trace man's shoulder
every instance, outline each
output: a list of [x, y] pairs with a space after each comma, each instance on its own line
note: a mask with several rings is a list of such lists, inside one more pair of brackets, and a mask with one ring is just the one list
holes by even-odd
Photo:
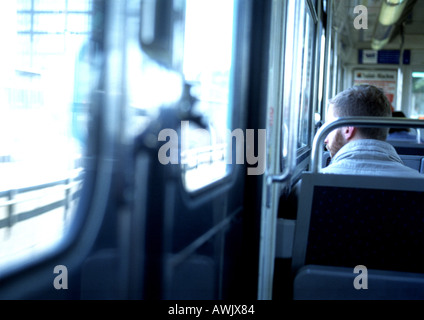
[[320, 173], [329, 174], [359, 175], [379, 176], [402, 177], [411, 177], [424, 178], [424, 174], [401, 163], [396, 162], [392, 161], [387, 161], [386, 163], [377, 165], [373, 164], [366, 165], [366, 162], [358, 163], [350, 160], [348, 161], [342, 161], [335, 163], [331, 164], [325, 168], [321, 169]]

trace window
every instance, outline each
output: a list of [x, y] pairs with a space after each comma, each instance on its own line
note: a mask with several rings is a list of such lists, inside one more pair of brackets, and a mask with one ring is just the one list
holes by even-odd
[[291, 151], [290, 142], [297, 140], [293, 136], [294, 129], [289, 130], [295, 124], [290, 120], [295, 118], [296, 113], [296, 109], [290, 107], [298, 105], [293, 98], [297, 98], [294, 94], [296, 91], [296, 82], [297, 78], [295, 73], [296, 67], [294, 66], [296, 62], [296, 52], [295, 41], [296, 37], [295, 33], [297, 25], [295, 22], [296, 20], [296, 5], [303, 3], [303, 1], [297, 2], [292, 0], [288, 2], [287, 9], [286, 35], [284, 57], [285, 62], [284, 75], [283, 102], [283, 124], [282, 137], [283, 135], [282, 144], [282, 154], [283, 162], [287, 162], [290, 156], [288, 151]]
[[83, 179], [84, 127], [87, 116], [89, 99], [88, 87], [84, 88], [85, 93], [79, 92], [74, 86], [78, 77], [86, 84], [93, 74], [90, 70], [81, 69], [84, 45], [91, 35], [92, 21], [92, 0], [69, 1], [63, 0], [9, 0], [0, 2], [0, 35], [4, 45], [0, 55], [0, 202], [0, 271], [20, 261], [37, 256], [58, 244], [64, 237], [73, 219]]
[[233, 35], [233, 11], [234, 2], [229, 0], [187, 0], [183, 71], [185, 79], [192, 87], [192, 94], [198, 99], [194, 112], [203, 116], [206, 127], [202, 128], [193, 122], [187, 123], [183, 127], [184, 141], [182, 153], [183, 179], [187, 191], [194, 191], [223, 178], [229, 173], [228, 168], [229, 156], [228, 152], [232, 119], [231, 117], [232, 111], [230, 95]]
[[315, 23], [307, 7], [307, 1], [289, 1], [287, 9], [286, 38], [285, 51], [284, 92], [283, 127], [283, 159], [287, 157], [290, 149], [289, 145], [290, 141], [297, 141], [294, 147], [298, 150], [309, 145], [311, 132], [311, 117], [313, 85], [315, 34]]
[[313, 72], [314, 58], [315, 36], [315, 24], [308, 10], [306, 12], [304, 36], [301, 38], [304, 39], [303, 48], [302, 74], [300, 110], [298, 129], [298, 149], [309, 145], [311, 132], [310, 117], [310, 112], [313, 101], [312, 91], [313, 85]]
[[424, 72], [412, 72], [412, 85], [411, 92], [412, 90], [411, 101], [411, 113], [409, 117], [414, 118], [424, 119]]
[[[182, 180], [187, 191], [194, 192], [226, 177], [230, 171], [228, 153], [232, 120], [231, 89], [233, 42], [233, 22], [234, 0], [196, 0], [174, 1], [172, 9], [174, 12], [171, 47], [166, 49], [166, 60], [153, 50], [149, 51], [149, 46], [154, 40], [150, 29], [154, 23], [151, 18], [151, 2], [145, 1], [142, 7], [141, 29], [137, 19], [140, 11], [140, 1], [130, 0], [131, 21], [127, 26], [127, 60], [132, 62], [127, 71], [128, 101], [129, 105], [127, 134], [129, 138], [143, 131], [155, 117], [163, 106], [174, 107], [188, 86], [190, 95], [195, 98], [192, 109], [194, 114], [203, 120], [203, 126], [192, 119], [181, 121], [181, 132], [174, 135], [176, 128], [165, 128], [159, 134], [160, 141], [164, 141], [158, 156], [161, 164], [180, 164], [182, 171]], [[174, 152], [177, 145], [170, 140], [177, 140], [181, 158]], [[183, 28], [180, 21], [181, 9], [185, 17]], [[144, 45], [141, 54], [138, 46], [140, 37]], [[141, 30], [141, 36], [137, 33]]]
[[320, 27], [321, 32], [320, 47], [319, 69], [318, 82], [318, 97], [317, 108], [316, 113], [317, 113], [316, 117], [316, 121], [322, 121], [322, 115], [325, 114], [323, 103], [324, 103], [323, 98], [324, 78], [325, 56], [325, 43], [326, 39], [325, 34], [325, 30], [322, 26], [322, 23]]

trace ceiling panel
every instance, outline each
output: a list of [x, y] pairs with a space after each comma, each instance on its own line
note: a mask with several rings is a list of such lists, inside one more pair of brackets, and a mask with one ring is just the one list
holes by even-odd
[[[334, 0], [333, 5], [333, 26], [341, 39], [347, 46], [357, 48], [363, 48], [370, 47], [371, 42], [382, 4], [384, 0]], [[422, 33], [424, 25], [423, 17], [424, 7], [424, 0], [406, 0], [408, 1], [403, 14], [393, 30], [392, 39], [400, 33], [402, 22], [404, 22], [404, 33]], [[360, 14], [354, 12], [354, 8], [359, 5], [366, 6], [368, 14], [368, 29], [355, 29], [354, 24], [354, 20]]]

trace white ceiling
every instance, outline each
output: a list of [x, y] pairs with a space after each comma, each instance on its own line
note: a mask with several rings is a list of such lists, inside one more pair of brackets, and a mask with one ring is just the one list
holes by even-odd
[[[333, 26], [348, 47], [363, 48], [369, 47], [373, 36], [375, 24], [377, 22], [381, 6], [384, 0], [334, 0], [333, 13]], [[401, 18], [405, 21], [404, 28], [404, 34], [414, 34], [423, 33], [424, 27], [424, 0], [408, 0], [409, 2], [405, 8], [405, 12]], [[363, 5], [367, 7], [368, 11], [368, 29], [364, 29], [356, 30], [354, 27], [354, 19], [359, 15], [354, 13], [354, 8], [358, 5]], [[399, 23], [396, 29], [395, 28], [394, 36], [399, 33]]]

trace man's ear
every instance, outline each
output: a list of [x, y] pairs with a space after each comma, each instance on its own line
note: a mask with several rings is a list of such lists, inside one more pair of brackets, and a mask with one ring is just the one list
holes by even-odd
[[347, 126], [349, 127], [343, 127], [343, 129], [342, 131], [344, 136], [346, 140], [350, 140], [354, 138], [357, 132], [357, 128], [352, 126]]

